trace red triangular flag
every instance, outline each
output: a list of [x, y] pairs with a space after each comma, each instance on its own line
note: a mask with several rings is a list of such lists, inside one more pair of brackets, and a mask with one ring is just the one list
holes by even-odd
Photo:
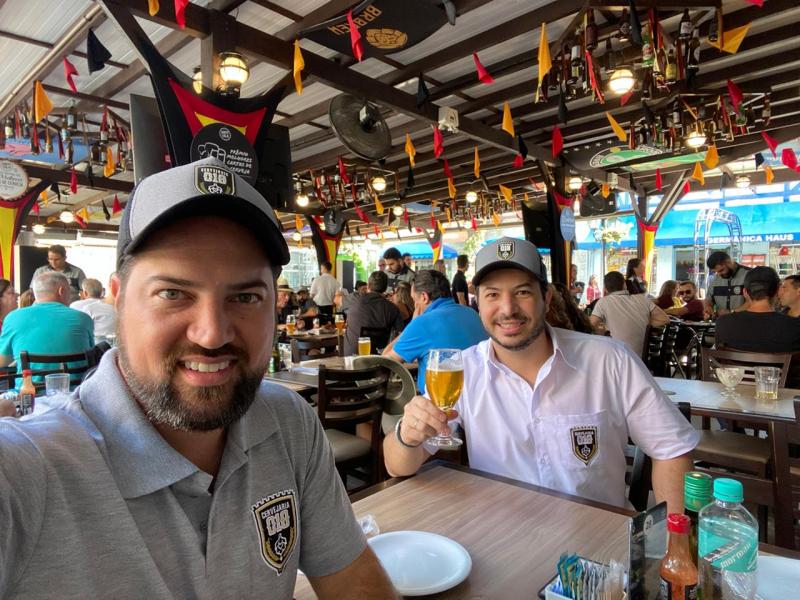
[[87, 228], [87, 224], [86, 222], [81, 216], [76, 213], [74, 215], [74, 219], [77, 224], [83, 229]]
[[38, 216], [40, 213], [40, 207], [38, 202], [34, 202], [30, 212]]
[[737, 85], [733, 81], [729, 79], [727, 82], [728, 93], [732, 103], [735, 112], [739, 113], [739, 107], [743, 99], [743, 95], [741, 91]]
[[793, 170], [798, 166], [797, 159], [794, 150], [790, 148], [784, 148], [782, 151], [782, 163], [788, 168]]
[[776, 149], [779, 143], [774, 138], [764, 131], [761, 135], [767, 145], [770, 149], [772, 153], [774, 158], [778, 158], [777, 157]]
[[572, 206], [572, 201], [568, 198], [562, 195], [556, 190], [554, 188], [554, 192], [556, 203], [561, 206], [570, 207]]
[[660, 191], [662, 190], [662, 178], [660, 169], [656, 168], [655, 179], [655, 185], [657, 190]]
[[352, 9], [347, 14], [347, 20], [350, 31], [351, 46], [354, 57], [360, 62], [363, 57], [363, 49], [361, 39], [361, 35], [355, 22], [352, 15]]
[[690, 193], [691, 189], [691, 187], [689, 182], [687, 179], [684, 184], [683, 193], [686, 194]]
[[431, 226], [435, 231], [437, 228], [437, 224], [436, 219], [433, 212], [431, 212], [430, 216], [430, 220]]
[[76, 194], [78, 189], [78, 183], [76, 171], [75, 171], [74, 166], [71, 170], [70, 181], [70, 190], [72, 194]]
[[115, 215], [122, 211], [122, 208], [118, 198], [117, 194], [115, 194], [112, 209], [112, 215]]
[[493, 78], [486, 69], [481, 63], [478, 57], [477, 53], [473, 53], [473, 58], [476, 68], [478, 76], [479, 81], [485, 84], [491, 84], [495, 82]]
[[513, 168], [518, 169], [522, 167], [524, 163], [524, 159], [521, 154], [517, 154], [514, 160], [513, 164]]
[[620, 102], [620, 106], [625, 106], [625, 105], [630, 99], [633, 95], [634, 94], [634, 90], [633, 89], [622, 96], [621, 95]]
[[478, 223], [476, 218], [474, 217], [472, 217], [471, 222], [471, 226], [472, 230], [477, 231], [478, 227]]
[[64, 55], [63, 60], [64, 73], [67, 83], [71, 90], [76, 93], [78, 91], [73, 79], [73, 76], [79, 75], [79, 74], [75, 66]]
[[180, 28], [185, 28], [185, 10], [190, 0], [174, 0], [174, 10], [176, 18], [176, 22]]
[[360, 220], [366, 223], [371, 223], [371, 222], [367, 214], [362, 210], [360, 206], [356, 205], [355, 210], [357, 215]]
[[559, 155], [563, 147], [563, 137], [560, 131], [560, 128], [556, 125], [552, 132], [552, 157], [555, 158]]
[[443, 142], [443, 137], [438, 127], [434, 125], [434, 157], [439, 158], [444, 151]]
[[449, 164], [448, 160], [445, 158], [443, 162], [443, 170], [445, 174], [448, 179], [453, 179], [453, 175], [451, 170]]
[[409, 223], [409, 216], [407, 208], [404, 207], [403, 212], [403, 220], [405, 223]]
[[342, 160], [341, 155], [338, 159], [338, 163], [339, 173], [342, 180], [344, 184], [350, 184], [350, 180], [347, 174], [343, 160]]
[[744, 0], [747, 2], [760, 8], [762, 8], [765, 1], [761, 0]]

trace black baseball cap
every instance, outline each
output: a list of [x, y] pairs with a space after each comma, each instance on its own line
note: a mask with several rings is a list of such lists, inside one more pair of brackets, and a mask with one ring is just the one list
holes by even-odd
[[512, 268], [526, 271], [543, 283], [547, 283], [546, 269], [540, 254], [535, 245], [530, 241], [507, 237], [503, 237], [485, 246], [478, 252], [475, 262], [476, 272], [472, 280], [473, 285], [479, 285], [481, 280], [490, 273], [499, 269]]
[[289, 251], [274, 211], [263, 196], [241, 177], [216, 158], [210, 157], [189, 164], [176, 167], [146, 177], [135, 187], [125, 207], [120, 225], [117, 248], [118, 266], [125, 256], [133, 254], [145, 239], [158, 229], [182, 219], [197, 216], [221, 216], [232, 220], [251, 230], [262, 244], [276, 276], [280, 273], [280, 268], [289, 262]]
[[746, 275], [743, 286], [751, 296], [755, 294], [765, 293], [770, 297], [776, 295], [780, 284], [780, 279], [777, 273], [773, 268], [765, 266], [758, 266], [749, 270]]

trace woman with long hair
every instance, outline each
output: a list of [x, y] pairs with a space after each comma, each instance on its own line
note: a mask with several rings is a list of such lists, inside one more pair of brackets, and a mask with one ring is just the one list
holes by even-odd
[[10, 281], [4, 279], [0, 279], [0, 331], [2, 331], [2, 324], [6, 316], [12, 311], [18, 308], [18, 300], [19, 296]]
[[627, 291], [631, 294], [643, 294], [647, 292], [646, 282], [644, 281], [645, 271], [645, 263], [639, 257], [628, 260], [625, 277]]
[[601, 297], [602, 293], [598, 285], [596, 275], [592, 274], [589, 278], [588, 284], [586, 290], [586, 299], [585, 303], [588, 305]]
[[665, 310], [681, 306], [682, 302], [677, 299], [678, 282], [674, 280], [667, 280], [662, 286], [659, 295], [654, 302], [661, 309]]
[[[594, 333], [593, 328], [587, 316], [579, 308], [567, 286], [561, 283], [555, 283], [550, 285], [553, 291], [551, 303], [552, 311], [552, 315], [549, 310], [545, 320], [553, 326], [565, 328], [584, 333]], [[550, 321], [551, 315], [554, 322]], [[566, 324], [555, 324], [557, 322]]]
[[415, 304], [412, 296], [411, 295], [411, 284], [404, 281], [399, 281], [396, 286], [392, 298], [392, 302], [398, 307], [405, 325], [409, 323], [414, 314]]

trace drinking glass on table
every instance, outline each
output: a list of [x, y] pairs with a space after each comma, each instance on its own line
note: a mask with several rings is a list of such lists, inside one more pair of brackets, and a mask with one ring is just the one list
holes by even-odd
[[337, 313], [334, 318], [334, 322], [338, 335], [342, 335], [345, 327], [345, 322], [344, 315], [340, 313]]
[[[461, 351], [456, 349], [433, 349], [429, 351], [426, 370], [425, 383], [426, 394], [437, 408], [445, 412], [451, 410], [461, 395], [464, 377]], [[455, 448], [463, 444], [462, 440], [449, 434], [445, 435], [438, 435], [428, 440], [427, 444], [442, 448]]]
[[754, 367], [755, 381], [755, 398], [758, 400], [777, 400], [780, 375], [780, 369], [776, 367]]
[[735, 396], [734, 388], [742, 381], [745, 371], [744, 367], [728, 366], [720, 366], [715, 368], [715, 372], [718, 380], [725, 388], [723, 395], [730, 397], [731, 396]]
[[371, 339], [368, 337], [358, 337], [358, 355], [371, 355]]
[[296, 316], [291, 314], [286, 317], [286, 326], [288, 335], [294, 335], [296, 330]]
[[66, 373], [49, 374], [45, 376], [45, 386], [46, 396], [53, 396], [59, 394], [68, 394], [70, 385], [70, 375]]

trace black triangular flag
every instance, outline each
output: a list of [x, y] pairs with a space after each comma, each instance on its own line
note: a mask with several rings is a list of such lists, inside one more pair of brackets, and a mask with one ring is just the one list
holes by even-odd
[[563, 89], [559, 96], [558, 116], [559, 122], [560, 122], [566, 125], [568, 121], [568, 111], [567, 106], [565, 100]]
[[523, 159], [527, 157], [528, 153], [528, 149], [521, 135], [519, 135], [518, 138], [518, 150]]
[[655, 116], [654, 114], [646, 102], [642, 99], [642, 106], [644, 113], [645, 122], [650, 126], [655, 125]]
[[111, 215], [104, 200], [101, 200], [101, 201], [104, 217], [106, 221], [110, 221], [111, 217]]
[[455, 26], [456, 22], [457, 10], [454, 4], [451, 0], [442, 0], [443, 5], [447, 16], [448, 21], [451, 26]]
[[91, 160], [87, 162], [87, 167], [86, 165], [85, 173], [88, 179], [90, 187], [94, 187], [94, 177], [93, 173]]
[[50, 190], [56, 194], [58, 199], [58, 202], [61, 202], [61, 194], [60, 189], [57, 183], [52, 183], [50, 187]]
[[111, 55], [107, 48], [103, 45], [94, 33], [90, 28], [87, 37], [87, 59], [88, 69], [90, 74], [104, 68], [106, 61], [111, 60]]
[[408, 171], [406, 183], [404, 189], [398, 195], [401, 199], [406, 197], [408, 193], [412, 190], [415, 184], [413, 173], [413, 169], [409, 166]]
[[643, 42], [641, 26], [636, 6], [635, 5], [634, 0], [629, 0], [629, 7], [630, 27], [631, 31], [630, 36], [632, 43], [638, 46], [643, 46]]
[[759, 152], [754, 155], [755, 163], [755, 168], [758, 169], [760, 165], [764, 163], [765, 161], [763, 154]]
[[345, 229], [347, 236], [352, 237], [351, 230], [350, 232], [349, 222], [346, 222], [345, 225]]
[[723, 171], [722, 174], [720, 186], [720, 189], [725, 189], [730, 187], [731, 185], [731, 181], [729, 176], [727, 172]]
[[417, 108], [421, 107], [428, 102], [430, 98], [430, 94], [424, 81], [422, 73], [419, 74], [418, 81], [418, 86], [416, 96], [416, 102]]

